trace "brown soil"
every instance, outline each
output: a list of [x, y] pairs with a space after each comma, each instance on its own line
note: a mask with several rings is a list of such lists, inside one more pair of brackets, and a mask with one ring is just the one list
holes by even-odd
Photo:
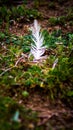
[[42, 130], [49, 130], [47, 129], [58, 130], [64, 130], [62, 129], [69, 130], [73, 130], [72, 127], [73, 129], [73, 110], [67, 106], [67, 104], [62, 102], [62, 101], [57, 98], [57, 99], [52, 101], [49, 97], [48, 95], [50, 94], [48, 93], [43, 92], [45, 91], [39, 90], [37, 88], [35, 89], [36, 90], [32, 89], [29, 91], [29, 95], [26, 99], [21, 96], [19, 96], [18, 92], [15, 97], [14, 95], [14, 99], [17, 100], [18, 100], [19, 104], [23, 104], [23, 106], [24, 106], [28, 109], [30, 109], [37, 112], [38, 114], [38, 126], [42, 126], [45, 128]]

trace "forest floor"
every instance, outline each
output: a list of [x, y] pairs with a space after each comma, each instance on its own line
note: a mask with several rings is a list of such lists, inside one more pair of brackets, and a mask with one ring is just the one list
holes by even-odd
[[[47, 92], [44, 92], [43, 90], [35, 88], [36, 89], [32, 89], [32, 87], [30, 91], [29, 89], [29, 94], [28, 98], [25, 99], [18, 95], [18, 93], [15, 93], [13, 97], [13, 93], [11, 89], [9, 90], [7, 95], [11, 97], [12, 97], [12, 99], [17, 101], [18, 103], [23, 105], [24, 106], [29, 109], [29, 108], [38, 113], [38, 119], [39, 117], [38, 124], [36, 125], [40, 126], [44, 126], [41, 128], [36, 130], [73, 130], [73, 110], [64, 100], [63, 102], [57, 98], [56, 100], [51, 101], [49, 97], [48, 96]], [[72, 8], [73, 4], [73, 1], [70, 2], [70, 1], [59, 4], [56, 1], [54, 6], [53, 7], [54, 8], [53, 10], [51, 4], [49, 7], [49, 1], [41, 4], [37, 7], [38, 9], [38, 11], [40, 11], [43, 17], [43, 19], [38, 19], [39, 22], [42, 28], [43, 29], [47, 29], [47, 30], [50, 34], [52, 31], [61, 29], [64, 34], [69, 32], [73, 33], [73, 26], [68, 23], [69, 22], [65, 23], [65, 26], [61, 24], [57, 25], [51, 26], [48, 21], [50, 17], [54, 17], [65, 16], [67, 15], [66, 10]], [[33, 19], [29, 21], [25, 22], [25, 21], [24, 17], [22, 20], [21, 18], [19, 23], [15, 21], [14, 22], [9, 28], [9, 33], [14, 34], [18, 36], [22, 36], [28, 34], [29, 34], [29, 29], [31, 26], [33, 22]], [[29, 1], [27, 5], [27, 8], [34, 8], [34, 3]], [[3, 26], [0, 30], [3, 31], [4, 31], [4, 27], [6, 25], [3, 25]], [[34, 129], [34, 127], [32, 124], [29, 129]], [[18, 90], [19, 91], [21, 91], [22, 88]], [[4, 91], [4, 95], [6, 95], [7, 91], [6, 94]]]
[[[38, 20], [43, 29], [47, 29], [47, 30], [49, 33], [55, 30], [57, 30], [62, 29], [63, 33], [72, 32], [73, 32], [73, 26], [69, 25], [68, 21], [66, 21], [65, 26], [62, 24], [60, 26], [60, 24], [52, 26], [48, 24], [50, 23], [48, 21], [50, 17], [55, 17], [66, 16], [68, 12], [67, 10], [70, 9], [72, 9], [73, 3], [73, 1], [72, 0], [59, 4], [56, 2], [55, 1], [53, 6], [55, 7], [50, 7], [49, 9], [49, 1], [46, 2], [46, 1], [38, 6], [38, 8], [37, 8], [40, 13], [41, 11], [41, 13], [43, 17], [44, 18], [40, 20], [39, 18]], [[33, 23], [33, 19], [29, 21], [25, 22], [25, 18], [21, 19], [20, 18], [20, 22], [19, 24], [15, 22], [14, 21], [14, 25], [12, 27], [11, 25], [10, 32], [19, 36], [20, 35], [28, 34], [29, 30], [29, 29]], [[33, 9], [34, 7], [34, 3], [30, 1], [29, 1], [27, 5], [27, 8]]]

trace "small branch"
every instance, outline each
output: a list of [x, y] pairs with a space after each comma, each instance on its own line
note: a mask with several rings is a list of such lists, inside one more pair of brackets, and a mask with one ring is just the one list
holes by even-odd
[[20, 60], [24, 58], [24, 55], [21, 56], [23, 57], [21, 57], [16, 61], [15, 66], [16, 68], [17, 64], [21, 61]]
[[13, 67], [8, 68], [0, 74], [0, 77], [6, 73], [7, 72], [16, 67], [17, 65], [20, 61], [25, 55], [21, 55], [23, 56], [18, 59]]
[[54, 62], [52, 68], [52, 70], [55, 68], [58, 62], [58, 57]]
[[11, 69], [15, 67], [16, 66], [12, 67], [11, 67], [7, 69], [0, 74], [0, 77], [6, 73], [6, 72], [11, 70]]
[[47, 118], [45, 118], [40, 122], [38, 122], [38, 126], [42, 126], [43, 125], [47, 122], [48, 122], [49, 118], [48, 116]]
[[10, 52], [16, 57], [17, 57], [17, 55], [9, 49], [7, 48], [5, 48], [7, 47], [2, 45], [4, 49]]

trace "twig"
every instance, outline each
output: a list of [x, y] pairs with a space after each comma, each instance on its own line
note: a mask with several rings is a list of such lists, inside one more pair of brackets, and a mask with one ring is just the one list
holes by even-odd
[[11, 67], [7, 69], [0, 74], [0, 78], [2, 75], [5, 75], [3, 74], [15, 67], [14, 65], [13, 67]]
[[5, 48], [7, 47], [2, 45], [4, 49], [10, 52], [16, 57], [17, 57], [17, 55], [9, 49], [7, 48]]
[[58, 57], [54, 62], [52, 67], [52, 71], [53, 70], [58, 62]]
[[38, 123], [38, 126], [41, 126], [45, 124], [49, 119], [50, 118], [46, 118], [44, 119], [43, 120], [43, 121]]
[[13, 67], [8, 68], [0, 74], [0, 77], [6, 73], [7, 72], [16, 67], [19, 62], [25, 55], [21, 55], [23, 56], [18, 59]]
[[23, 60], [24, 55], [21, 56], [23, 57], [21, 57], [16, 61], [15, 66], [16, 67], [18, 63], [19, 63], [22, 58]]

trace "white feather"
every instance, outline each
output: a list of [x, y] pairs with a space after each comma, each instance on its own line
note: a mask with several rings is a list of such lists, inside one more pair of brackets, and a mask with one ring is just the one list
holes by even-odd
[[37, 21], [38, 20], [34, 20], [34, 24], [32, 28], [31, 26], [32, 35], [32, 39], [34, 43], [35, 44], [31, 43], [31, 50], [30, 54], [32, 54], [34, 58], [34, 60], [38, 60], [42, 58], [42, 56], [44, 53], [46, 48], [43, 46], [44, 41], [44, 37], [43, 37], [41, 32], [40, 31], [41, 28]]

